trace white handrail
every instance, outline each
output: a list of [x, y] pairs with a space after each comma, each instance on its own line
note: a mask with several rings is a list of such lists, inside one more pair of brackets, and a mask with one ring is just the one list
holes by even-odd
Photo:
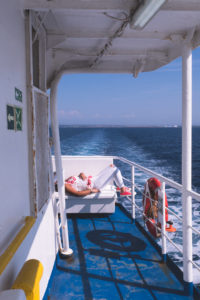
[[59, 129], [57, 113], [56, 104], [58, 83], [60, 79], [59, 75], [58, 75], [51, 84], [50, 100], [50, 104], [51, 126], [54, 146], [55, 156], [55, 163], [57, 175], [58, 180], [57, 181], [59, 198], [60, 206], [61, 227], [63, 244], [62, 255], [67, 257], [73, 254], [73, 250], [69, 247], [69, 239], [68, 228], [67, 217], [65, 211], [65, 189], [63, 175], [62, 163], [61, 156], [61, 151], [59, 133]]
[[[113, 155], [113, 159], [117, 159], [131, 166], [133, 166], [147, 174], [151, 176], [156, 176], [156, 178], [163, 182], [163, 181], [168, 185], [182, 192], [183, 188], [184, 187], [180, 184], [170, 179], [146, 168], [139, 165], [134, 162], [133, 162], [122, 157], [114, 156]], [[188, 196], [190, 196], [194, 199], [200, 202], [200, 194], [196, 192], [191, 190], [192, 191], [187, 191]]]
[[[181, 250], [169, 237], [168, 237], [166, 233], [164, 235], [168, 240], [179, 252], [183, 254], [182, 248]], [[143, 212], [143, 211], [136, 203], [135, 206], [138, 210], [142, 211], [142, 213], [141, 214], [145, 216], [147, 220], [149, 220], [156, 228], [156, 224], [152, 222], [151, 221], [151, 220], [147, 218]], [[157, 229], [160, 230], [160, 228]]]
[[[167, 184], [181, 191], [182, 191], [182, 185], [178, 183], [159, 174], [146, 168], [139, 165], [131, 161], [121, 157], [116, 156], [112, 157], [132, 166], [134, 166], [141, 171], [148, 174], [148, 175], [155, 176], [161, 181], [165, 181], [166, 183]], [[199, 201], [200, 199], [200, 194], [199, 196]]]
[[194, 261], [190, 260], [191, 263], [196, 267], [199, 272], [200, 272], [200, 266], [197, 265]]
[[[161, 230], [159, 226], [151, 221], [151, 219], [150, 219], [146, 216], [141, 208], [135, 204], [134, 205], [136, 208], [137, 206], [137, 209], [141, 211], [141, 215], [143, 215], [147, 221], [148, 220], [156, 229], [157, 227], [157, 230], [161, 232]], [[129, 201], [131, 201], [130, 198]]]
[[189, 191], [187, 192], [189, 196], [190, 196], [194, 199], [200, 202], [200, 194], [196, 193], [198, 192], [193, 191]]
[[[166, 209], [178, 219], [182, 222], [182, 218], [181, 218], [175, 213], [170, 209], [169, 208], [165, 206], [165, 210]], [[143, 191], [138, 187], [139, 186], [135, 184], [135, 188], [144, 196], [145, 196], [145, 192], [144, 194]], [[124, 176], [123, 179], [126, 179]], [[151, 197], [150, 200], [152, 201]], [[200, 235], [200, 232], [199, 233]]]
[[183, 254], [182, 248], [181, 250], [167, 235], [166, 233], [165, 236], [168, 240], [179, 252]]
[[122, 176], [123, 180], [128, 181], [126, 182], [132, 183], [131, 180], [127, 179], [127, 178]]
[[193, 227], [191, 226], [189, 226], [194, 232], [200, 235], [200, 231], [199, 231]]
[[[168, 240], [179, 252], [183, 254], [183, 251], [166, 235], [168, 234], [164, 234], [165, 236]], [[141, 215], [145, 216], [144, 212], [143, 214], [143, 209], [142, 209], [136, 204], [133, 205], [136, 207], [140, 212], [141, 210]], [[179, 217], [171, 210], [166, 207], [165, 208], [173, 214], [179, 219], [180, 219], [181, 222], [183, 220]], [[200, 235], [200, 231], [196, 230], [195, 228], [191, 227], [192, 230], [196, 232], [196, 233]], [[157, 226], [152, 222], [151, 221], [151, 220], [147, 218], [155, 227]], [[128, 197], [127, 197], [130, 202], [131, 202], [131, 199]], [[194, 266], [197, 267], [198, 270], [198, 267], [196, 265]], [[199, 270], [200, 272], [200, 267]]]
[[182, 218], [180, 217], [170, 209], [167, 207], [164, 208], [168, 210], [166, 211], [168, 211], [172, 214], [178, 219], [182, 222]]
[[[114, 156], [113, 159], [117, 159], [131, 166], [136, 168], [145, 173], [158, 179], [162, 182], [164, 182], [170, 186], [178, 190], [182, 193], [183, 191], [183, 186], [180, 184], [161, 175], [156, 173], [133, 162], [121, 157]], [[164, 231], [162, 231], [162, 234], [179, 252], [183, 254], [183, 250], [172, 241]], [[186, 192], [188, 196], [190, 196], [194, 199], [198, 201], [200, 201], [200, 195], [196, 192], [187, 190]], [[145, 218], [151, 222], [156, 228], [158, 226], [152, 222], [151, 221], [151, 220], [147, 218], [143, 211], [143, 209], [139, 207], [136, 203], [132, 203], [133, 206], [137, 208]], [[163, 205], [163, 213], [166, 208], [169, 213], [170, 213], [174, 215], [179, 221], [183, 222], [183, 219], [177, 215], [177, 214], [167, 207]], [[143, 195], [145, 195], [143, 191], [139, 187], [139, 186], [134, 183], [134, 188], [135, 188]], [[194, 232], [200, 235], [200, 231], [191, 226], [189, 226]], [[200, 266], [199, 266], [191, 260], [190, 261], [194, 267], [195, 266], [200, 272]], [[123, 179], [130, 183], [133, 183], [128, 179], [124, 177], [123, 178]], [[131, 202], [133, 201], [129, 197], [126, 198]], [[162, 246], [162, 253], [164, 248]], [[158, 230], [160, 230], [161, 231], [159, 227]]]

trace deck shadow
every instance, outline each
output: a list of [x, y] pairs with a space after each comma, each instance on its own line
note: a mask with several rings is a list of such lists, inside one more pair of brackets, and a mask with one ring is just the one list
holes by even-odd
[[[103, 229], [97, 229], [102, 218], [88, 217], [77, 218], [75, 216], [71, 218], [71, 231], [74, 235], [74, 243], [76, 244], [75, 259], [74, 263], [69, 264], [58, 259], [57, 264], [57, 268], [69, 274], [80, 276], [83, 288], [84, 299], [99, 299], [103, 297], [106, 299], [112, 299], [112, 293], [114, 298], [119, 299], [126, 299], [123, 291], [124, 287], [127, 293], [139, 299], [143, 293], [145, 297], [152, 299], [158, 299], [162, 297], [166, 294], [170, 297], [174, 297], [178, 298], [184, 296], [184, 290], [178, 281], [173, 282], [170, 271], [164, 265], [161, 258], [149, 243], [140, 233], [134, 234], [138, 230], [135, 225], [127, 220], [122, 220], [118, 223], [116, 219], [112, 219], [112, 216], [103, 216], [101, 225]], [[109, 288], [105, 291], [105, 286], [112, 287], [113, 292], [109, 292]], [[158, 282], [151, 278], [158, 275]], [[78, 287], [74, 286], [74, 298]], [[100, 297], [100, 290], [103, 290], [103, 294]], [[70, 288], [73, 290], [73, 286]]]
[[[62, 260], [57, 256], [56, 267], [57, 279], [55, 279], [54, 289], [49, 289], [50, 299], [69, 299], [76, 299], [77, 296], [81, 299], [139, 299], [143, 298], [148, 299], [192, 299], [184, 295], [184, 289], [182, 285], [168, 268], [162, 261], [161, 257], [150, 243], [141, 233], [137, 226], [128, 220], [127, 216], [123, 214], [119, 207], [113, 216], [104, 216], [96, 218], [95, 216], [82, 217], [72, 216], [69, 220], [69, 226], [71, 246], [74, 250], [74, 258], [70, 261]], [[59, 286], [58, 277], [70, 281], [70, 286], [60, 284], [62, 291], [61, 295], [57, 287]]]
[[129, 252], [137, 252], [145, 250], [146, 246], [146, 243], [142, 240], [136, 237], [129, 233], [126, 233], [113, 230], [95, 230], [87, 233], [86, 237], [93, 243], [99, 246], [103, 249], [106, 249]]

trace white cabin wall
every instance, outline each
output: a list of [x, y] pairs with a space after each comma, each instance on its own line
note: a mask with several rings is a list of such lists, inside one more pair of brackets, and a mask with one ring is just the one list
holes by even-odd
[[31, 229], [29, 233], [18, 249], [15, 255], [6, 268], [0, 277], [0, 291], [10, 288], [15, 280], [18, 273], [26, 260], [31, 259], [37, 259], [42, 263], [43, 267], [43, 274], [40, 283], [40, 299], [42, 299], [45, 293], [48, 283], [54, 264], [57, 251], [57, 246], [55, 230], [54, 216], [52, 202], [49, 198], [49, 202], [45, 204], [43, 208], [40, 212], [35, 223]]
[[54, 214], [53, 209], [52, 202], [53, 201], [49, 200], [48, 204], [44, 206], [44, 207], [40, 212], [35, 225], [35, 229], [37, 230], [37, 234], [33, 238], [33, 242], [30, 249], [27, 259], [38, 259], [42, 264], [44, 268], [43, 275], [40, 282], [40, 294], [41, 300], [44, 295], [51, 275], [55, 261], [56, 256], [58, 249], [56, 235], [55, 231]]
[[[0, 39], [1, 43], [0, 52], [0, 88], [1, 92], [0, 117], [0, 138], [1, 142], [0, 153], [0, 193], [1, 197], [0, 212], [0, 253], [6, 247], [22, 220], [25, 216], [30, 214], [29, 187], [28, 160], [27, 122], [26, 93], [26, 68], [25, 64], [26, 60], [25, 51], [25, 32], [24, 19], [22, 13], [19, 8], [19, 1], [1, 0], [0, 19]], [[7, 130], [7, 104], [13, 106], [21, 107], [23, 111], [22, 120], [23, 120], [22, 131]], [[22, 102], [15, 100], [15, 86], [23, 92], [23, 98]]]
[[[32, 120], [27, 118], [27, 104], [28, 98], [26, 86], [27, 85], [26, 66], [25, 24], [23, 13], [20, 9], [20, 0], [1, 0], [0, 19], [0, 89], [1, 93], [0, 108], [0, 191], [1, 198], [0, 203], [0, 256], [13, 239], [22, 224], [25, 216], [31, 215], [30, 198], [29, 175], [29, 163], [28, 146], [32, 131], [28, 133], [32, 128], [31, 124]], [[0, 276], [0, 291], [11, 287], [18, 273], [26, 260], [32, 258], [38, 259], [42, 262], [44, 269], [44, 273], [41, 280], [40, 289], [41, 297], [43, 296], [55, 261], [55, 257], [57, 252], [53, 210], [51, 200], [49, 199], [37, 216], [36, 222], [31, 230], [3, 272]], [[6, 111], [7, 105], [16, 106], [23, 108], [23, 123], [22, 131], [7, 130], [7, 116]], [[22, 102], [15, 100], [15, 86], [23, 92], [23, 98]]]

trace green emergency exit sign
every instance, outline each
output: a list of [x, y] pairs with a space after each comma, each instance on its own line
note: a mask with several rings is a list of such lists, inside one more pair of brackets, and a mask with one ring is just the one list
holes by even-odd
[[15, 99], [18, 101], [22, 102], [22, 91], [15, 87]]
[[7, 105], [7, 128], [10, 130], [14, 130], [15, 128], [15, 111], [13, 106]]
[[22, 131], [22, 108], [9, 105], [7, 105], [7, 127], [9, 130]]
[[15, 123], [16, 121], [15, 125], [15, 129], [18, 131], [21, 131], [22, 129], [22, 108], [16, 107], [15, 108]]

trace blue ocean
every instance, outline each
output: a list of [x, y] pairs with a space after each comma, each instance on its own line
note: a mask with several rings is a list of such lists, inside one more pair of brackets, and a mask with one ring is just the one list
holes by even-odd
[[[118, 156], [126, 158], [169, 178], [181, 184], [181, 128], [132, 128], [118, 127], [106, 128], [66, 127], [64, 126], [60, 128], [61, 149], [62, 155], [105, 155]], [[200, 192], [200, 127], [193, 127], [193, 137], [192, 168], [193, 172], [192, 183], [194, 191]], [[166, 190], [169, 206], [174, 212], [180, 216], [182, 210], [180, 193], [176, 190], [166, 185]], [[173, 221], [177, 230], [176, 233], [170, 233], [170, 237], [181, 249], [182, 239], [182, 223], [172, 215], [168, 218]], [[193, 260], [200, 265], [200, 238], [197, 234], [193, 234]], [[193, 226], [200, 231], [200, 205], [197, 201], [193, 200]], [[182, 255], [171, 244], [167, 243], [167, 251], [181, 268], [182, 266]], [[129, 166], [121, 162], [116, 161], [115, 163], [120, 169], [124, 177], [131, 179], [131, 171]], [[148, 177], [144, 174], [136, 170], [136, 183], [140, 189], [143, 189], [144, 184]], [[136, 202], [140, 207], [142, 204], [142, 195], [136, 189]], [[128, 210], [132, 209], [129, 200], [119, 199]], [[194, 282], [200, 282], [200, 274], [196, 269]], [[141, 214], [138, 210], [136, 217], [142, 222]]]

